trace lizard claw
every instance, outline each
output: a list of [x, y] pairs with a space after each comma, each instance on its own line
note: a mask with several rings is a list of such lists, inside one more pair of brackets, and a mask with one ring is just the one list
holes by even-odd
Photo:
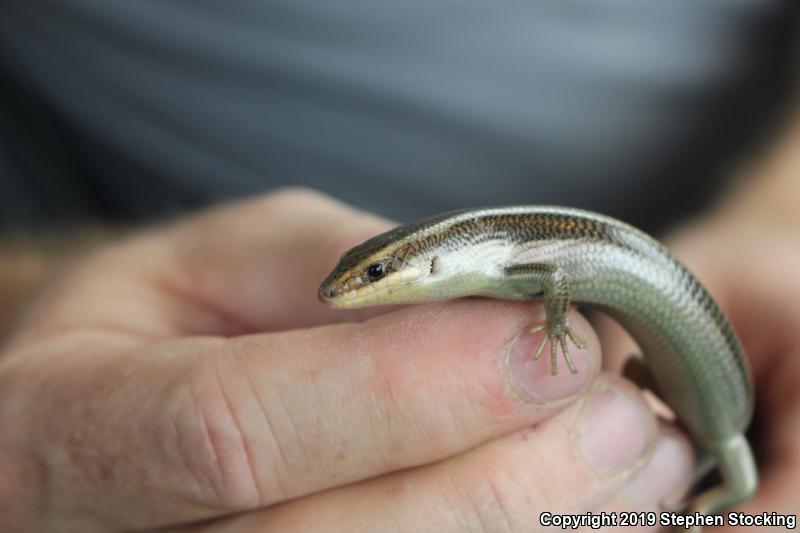
[[532, 360], [537, 361], [541, 356], [546, 345], [550, 342], [551, 370], [551, 375], [557, 375], [557, 355], [558, 347], [560, 346], [566, 363], [571, 373], [577, 373], [577, 369], [574, 364], [569, 353], [567, 343], [568, 337], [578, 349], [584, 349], [586, 345], [585, 341], [573, 331], [569, 325], [552, 329], [543, 324], [531, 328], [530, 333], [546, 332], [537, 350], [532, 355]]

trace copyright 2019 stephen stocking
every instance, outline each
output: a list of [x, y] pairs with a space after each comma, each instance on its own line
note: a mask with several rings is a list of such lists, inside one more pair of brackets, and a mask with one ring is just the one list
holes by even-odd
[[602, 527], [651, 526], [657, 525], [690, 529], [695, 526], [732, 526], [755, 527], [782, 527], [788, 530], [795, 530], [797, 522], [797, 514], [782, 514], [774, 512], [766, 512], [754, 514], [737, 512], [731, 512], [717, 515], [685, 514], [670, 512], [629, 512], [609, 513], [561, 514], [544, 512], [539, 515], [539, 524], [543, 526], [550, 526], [562, 529], [576, 529], [580, 527], [587, 527], [593, 529], [598, 529]]

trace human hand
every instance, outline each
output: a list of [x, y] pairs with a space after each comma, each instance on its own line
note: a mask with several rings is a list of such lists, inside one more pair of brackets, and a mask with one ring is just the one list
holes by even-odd
[[316, 301], [316, 286], [345, 248], [388, 227], [386, 223], [311, 193], [290, 191], [221, 209], [146, 234], [98, 253], [68, 274], [36, 302], [0, 355], [0, 528], [1, 532], [208, 531], [528, 531], [540, 529], [539, 514], [656, 509], [661, 501], [680, 494], [690, 474], [691, 456], [686, 440], [675, 431], [657, 423], [636, 389], [612, 375], [599, 374], [599, 345], [589, 325], [576, 314], [573, 323], [589, 349], [571, 353], [580, 372], [550, 376], [548, 361], [528, 362], [540, 336], [524, 333], [544, 314], [540, 304], [468, 300], [400, 309], [347, 312], [330, 310]]
[[759, 464], [761, 478], [759, 490], [754, 498], [737, 507], [737, 511], [756, 514], [774, 512], [794, 515], [800, 507], [800, 399], [797, 393], [800, 380], [800, 227], [784, 226], [769, 227], [749, 217], [733, 215], [686, 228], [673, 238], [673, 249], [707, 285], [729, 317], [741, 339], [751, 364], [756, 392], [756, 409], [751, 436]]

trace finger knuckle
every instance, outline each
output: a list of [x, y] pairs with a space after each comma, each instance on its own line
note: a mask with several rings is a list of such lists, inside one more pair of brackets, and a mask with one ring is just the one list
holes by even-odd
[[219, 384], [189, 380], [181, 407], [176, 413], [174, 434], [177, 440], [176, 448], [192, 485], [198, 489], [196, 493], [201, 495], [202, 503], [226, 511], [240, 511], [258, 507], [262, 500], [255, 474], [247, 437], [238, 419], [237, 414], [226, 397], [225, 391]]

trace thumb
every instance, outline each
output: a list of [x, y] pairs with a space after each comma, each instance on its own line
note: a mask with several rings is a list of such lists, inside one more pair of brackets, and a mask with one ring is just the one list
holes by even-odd
[[390, 224], [374, 216], [355, 210], [323, 195], [306, 190], [291, 189], [211, 210], [168, 226], [156, 227], [138, 236], [109, 248], [90, 258], [41, 299], [41, 303], [31, 310], [16, 339], [39, 338], [50, 332], [99, 327], [151, 339], [191, 335], [229, 335], [289, 329], [376, 315], [380, 310], [346, 312], [329, 309], [317, 301], [318, 285], [343, 251], [366, 237], [385, 230]]

